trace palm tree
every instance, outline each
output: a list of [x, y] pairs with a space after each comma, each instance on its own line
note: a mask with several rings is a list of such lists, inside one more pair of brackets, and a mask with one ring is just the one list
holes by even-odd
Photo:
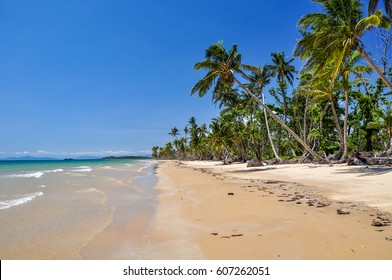
[[172, 131], [169, 133], [167, 133], [173, 137], [173, 138], [177, 139], [177, 136], [180, 135], [179, 130], [178, 128], [174, 127], [170, 130]]
[[[283, 51], [278, 53], [272, 53], [271, 55], [273, 64], [266, 67], [271, 71], [272, 76], [277, 77], [277, 79], [280, 91], [277, 91], [281, 94], [283, 103], [283, 108], [284, 120], [287, 124], [287, 112], [288, 108], [287, 93], [287, 81], [292, 87], [294, 79], [294, 74], [297, 73], [294, 66], [290, 65], [295, 59], [286, 60], [284, 52]], [[295, 156], [294, 150], [292, 149], [293, 156]], [[289, 136], [288, 134], [288, 138], [290, 138]]]
[[185, 126], [183, 130], [184, 132], [185, 146], [187, 146], [188, 142], [188, 137], [189, 131], [190, 131], [188, 126]]
[[283, 52], [276, 53], [272, 53], [271, 55], [273, 64], [271, 65], [266, 66], [268, 70], [273, 71], [271, 72], [272, 76], [276, 76], [279, 83], [281, 82], [282, 84], [287, 85], [287, 81], [290, 85], [293, 85], [294, 78], [294, 74], [297, 73], [294, 66], [290, 64], [295, 60], [291, 59], [287, 61], [286, 60], [284, 52], [282, 51]]
[[317, 72], [321, 70], [333, 60], [335, 61], [335, 70], [333, 73], [333, 80], [337, 77], [341, 67], [354, 50], [358, 51], [371, 67], [392, 91], [392, 84], [374, 63], [370, 58], [364, 48], [364, 44], [361, 40], [365, 32], [375, 27], [389, 28], [390, 24], [390, 20], [382, 15], [380, 10], [366, 18], [362, 18], [361, 3], [359, 0], [313, 0], [313, 2], [321, 3], [324, 13], [313, 13], [306, 15], [300, 19], [298, 25], [303, 36], [297, 43], [294, 51], [294, 55], [307, 60], [303, 68], [306, 71], [313, 69]]
[[368, 127], [372, 127], [380, 131], [380, 130], [384, 129], [386, 131], [388, 139], [385, 151], [383, 154], [385, 156], [391, 156], [392, 154], [392, 103], [390, 103], [383, 109], [379, 109], [375, 110], [375, 114], [381, 119], [377, 122], [371, 122], [367, 124]]
[[156, 159], [159, 159], [159, 149], [161, 149], [157, 146], [154, 146], [152, 149], [152, 157]]
[[233, 139], [232, 134], [233, 130], [231, 128], [230, 123], [220, 118], [214, 118], [211, 122], [210, 127], [211, 131], [208, 136], [208, 141], [211, 148], [213, 152], [215, 158], [222, 158], [225, 165], [231, 156], [229, 148], [233, 143]]
[[[270, 83], [271, 72], [269, 71], [267, 66], [263, 66], [263, 68], [259, 67], [253, 67], [249, 69], [251, 72], [247, 77], [247, 78], [250, 82], [250, 87], [254, 89], [259, 98], [260, 97], [261, 97], [262, 103], [265, 104], [265, 97], [263, 92], [263, 88], [268, 84]], [[274, 144], [272, 138], [268, 122], [268, 118], [266, 110], [262, 110], [264, 111], [265, 121], [268, 137], [270, 143], [275, 157], [277, 161], [281, 162], [281, 158], [279, 156], [277, 152]]]
[[362, 79], [361, 77], [362, 73], [371, 71], [368, 67], [356, 64], [360, 60], [360, 56], [358, 52], [354, 52], [351, 57], [350, 56], [348, 60], [340, 69], [340, 75], [342, 79], [342, 84], [345, 95], [345, 113], [343, 131], [344, 141], [344, 145], [343, 158], [346, 159], [348, 158], [348, 133], [347, 129], [349, 109], [349, 98], [350, 92], [349, 75], [354, 74], [357, 78]]
[[[327, 103], [323, 111], [327, 112], [326, 111], [330, 105], [333, 117], [335, 122], [336, 130], [340, 145], [337, 153], [333, 158], [337, 160], [341, 158], [343, 154], [344, 146], [344, 139], [339, 117], [337, 109], [337, 105], [335, 100], [334, 93], [335, 91], [339, 91], [339, 85], [337, 80], [331, 80], [331, 72], [334, 70], [330, 67], [326, 67], [322, 72], [312, 78], [302, 79], [297, 90], [303, 94], [309, 95], [311, 98], [310, 102], [310, 106], [317, 104], [322, 104]], [[305, 73], [303, 76], [306, 76], [311, 74]]]
[[[369, 15], [374, 14], [378, 5], [379, 0], [369, 0], [368, 7], [368, 11]], [[383, 0], [384, 4], [384, 7], [385, 11], [389, 18], [392, 18], [392, 1], [390, 0]]]
[[297, 73], [294, 66], [290, 64], [295, 60], [293, 59], [286, 61], [285, 56], [283, 51], [278, 53], [272, 53], [271, 55], [273, 64], [266, 66], [268, 70], [270, 70], [272, 76], [277, 77], [278, 84], [281, 90], [282, 97], [283, 101], [285, 122], [287, 122], [287, 93], [286, 95], [287, 81], [291, 85], [293, 85], [294, 78], [294, 74]]
[[241, 55], [237, 53], [237, 46], [233, 45], [231, 49], [227, 52], [220, 41], [219, 43], [214, 44], [207, 49], [205, 55], [206, 60], [198, 63], [194, 66], [195, 70], [206, 69], [208, 72], [205, 77], [200, 80], [191, 90], [191, 95], [197, 92], [201, 98], [213, 87], [212, 91], [213, 95], [217, 94], [221, 91], [226, 91], [232, 88], [235, 83], [239, 85], [246, 93], [258, 103], [281, 125], [307, 150], [316, 158], [321, 159], [317, 154], [276, 115], [261, 101], [242, 84], [235, 76], [235, 74], [239, 74], [243, 76], [246, 76], [242, 70], [244, 65], [241, 62]]

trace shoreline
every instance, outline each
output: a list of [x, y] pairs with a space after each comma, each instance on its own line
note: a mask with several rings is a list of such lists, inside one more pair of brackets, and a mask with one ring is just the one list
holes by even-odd
[[[392, 192], [386, 188], [391, 180], [392, 173], [390, 168], [380, 168], [365, 170], [356, 167], [340, 166], [334, 168], [316, 165], [270, 166], [255, 168], [247, 168], [242, 164], [224, 166], [216, 162], [189, 162], [163, 161], [158, 164], [157, 176], [158, 204], [155, 225], [150, 233], [150, 243], [153, 248], [148, 255], [148, 259], [388, 259], [392, 259], [392, 226], [377, 227], [372, 225], [375, 221], [386, 222], [391, 220], [392, 199], [388, 199]], [[372, 191], [368, 198], [378, 203], [362, 201], [366, 192]], [[338, 215], [336, 210], [343, 208], [351, 213], [346, 215]], [[378, 210], [373, 204], [379, 205]]]
[[107, 162], [99, 161], [93, 162], [88, 161], [79, 163], [61, 162], [51, 163], [39, 162], [29, 163], [27, 168], [23, 163], [8, 170], [2, 170], [0, 177], [1, 197], [4, 204], [19, 197], [23, 197], [39, 191], [43, 194], [36, 197], [0, 210], [0, 218], [2, 222], [2, 229], [0, 233], [0, 255], [2, 259], [39, 260], [45, 259], [50, 260], [110, 259], [114, 260], [125, 259], [139, 259], [138, 255], [147, 241], [149, 231], [153, 226], [152, 222], [155, 217], [158, 193], [153, 189], [156, 182], [155, 173], [156, 161], [125, 161]]

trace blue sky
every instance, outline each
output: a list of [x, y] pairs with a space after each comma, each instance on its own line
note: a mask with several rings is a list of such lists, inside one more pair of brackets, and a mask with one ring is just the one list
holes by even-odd
[[318, 6], [307, 0], [285, 1], [250, 0], [169, 0], [165, 1], [155, 0], [138, 1], [126, 0], [42, 0], [38, 1], [18, 0], [1, 0], [0, 8], [0, 157], [24, 155], [59, 156], [137, 154], [149, 152], [154, 145], [163, 145], [171, 139], [168, 133], [173, 126], [183, 129], [191, 116], [196, 117], [198, 123], [207, 122], [218, 113], [208, 96], [202, 99], [196, 96], [190, 96], [191, 87], [205, 74], [193, 70], [194, 63], [203, 60], [205, 49], [213, 43], [221, 40], [228, 49], [234, 43], [238, 45], [244, 63], [256, 65], [270, 63], [270, 53], [283, 51], [290, 56], [299, 36], [296, 25], [301, 16], [317, 10]]

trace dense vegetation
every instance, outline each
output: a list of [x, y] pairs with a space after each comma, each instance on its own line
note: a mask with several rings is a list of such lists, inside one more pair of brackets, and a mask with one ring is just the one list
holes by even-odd
[[[283, 52], [271, 53], [271, 61], [262, 66], [244, 65], [236, 45], [226, 50], [221, 42], [211, 45], [205, 52], [205, 60], [195, 64], [195, 70], [204, 70], [207, 74], [191, 89], [191, 94], [197, 94], [201, 97], [212, 92], [212, 102], [220, 108], [219, 116], [211, 120], [210, 124], [198, 124], [195, 118], [191, 117], [182, 134], [177, 127], [173, 127], [169, 134], [173, 136], [173, 141], [168, 143], [163, 147], [153, 147], [152, 157], [162, 159], [187, 159], [235, 161], [244, 161], [254, 158], [266, 160], [273, 159], [277, 162], [290, 158], [302, 158], [346, 160], [353, 151], [361, 151], [376, 152], [384, 156], [390, 156], [392, 152], [392, 114], [391, 89], [392, 66], [390, 67], [392, 36], [389, 30], [392, 1], [384, 0], [387, 16], [383, 16], [382, 11], [376, 9], [379, 1], [369, 1], [369, 16], [363, 17], [363, 6], [359, 0], [313, 0], [321, 5], [323, 12], [309, 14], [300, 19], [298, 25], [302, 37], [297, 42], [293, 55], [300, 58], [305, 63], [300, 71], [294, 68], [292, 58], [288, 58]], [[372, 55], [365, 47], [362, 36], [371, 30], [379, 37], [378, 54]], [[272, 104], [265, 104], [265, 94], [272, 96], [276, 101]], [[264, 88], [274, 80], [276, 85], [264, 93]]]

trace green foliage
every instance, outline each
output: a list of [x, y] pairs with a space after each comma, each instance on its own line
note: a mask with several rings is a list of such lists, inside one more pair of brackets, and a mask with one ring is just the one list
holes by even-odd
[[[305, 154], [306, 145], [311, 146], [319, 154], [327, 155], [339, 159], [342, 155], [354, 150], [363, 151], [381, 151], [391, 147], [392, 133], [392, 112], [390, 100], [391, 92], [386, 91], [386, 83], [391, 80], [392, 72], [390, 65], [382, 65], [386, 75], [380, 76], [378, 69], [367, 55], [362, 41], [365, 32], [374, 28], [389, 28], [390, 20], [374, 9], [379, 1], [369, 1], [370, 16], [363, 18], [362, 3], [358, 0], [312, 0], [321, 6], [321, 11], [303, 16], [299, 21], [298, 26], [302, 36], [296, 44], [294, 54], [305, 61], [299, 74], [292, 65], [293, 59], [287, 58], [283, 52], [271, 53], [271, 61], [262, 67], [242, 64], [242, 57], [235, 44], [229, 49], [224, 48], [222, 42], [211, 45], [205, 52], [205, 60], [195, 64], [195, 70], [206, 70], [205, 76], [195, 84], [191, 91], [191, 95], [198, 94], [201, 98], [211, 91], [213, 103], [220, 109], [220, 114], [209, 123], [198, 124], [195, 118], [191, 117], [183, 131], [184, 138], [177, 127], [173, 127], [169, 133], [174, 139], [162, 147], [155, 146], [152, 150], [153, 157], [159, 159], [221, 160], [226, 163], [230, 161], [245, 161], [252, 158], [265, 159], [282, 159], [298, 158]], [[265, 88], [274, 79], [277, 85], [266, 92], [275, 99], [274, 104], [264, 104]], [[373, 82], [366, 78], [372, 70], [376, 71], [380, 78]], [[386, 11], [390, 16], [392, 1], [384, 1]], [[371, 65], [364, 67], [362, 58]], [[295, 88], [293, 83], [297, 78], [299, 82]], [[301, 144], [296, 137], [301, 138], [305, 145]]]

